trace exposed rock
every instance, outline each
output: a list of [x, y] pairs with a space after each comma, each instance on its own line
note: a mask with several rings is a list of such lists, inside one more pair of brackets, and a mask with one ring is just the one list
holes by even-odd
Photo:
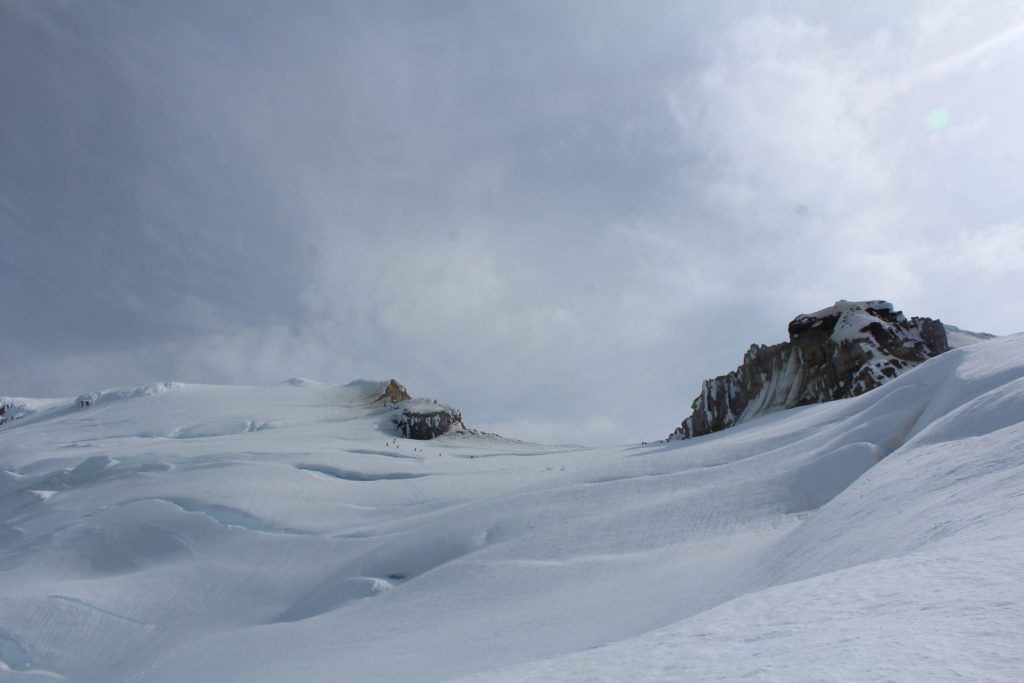
[[5, 396], [0, 396], [0, 425], [25, 417], [32, 413], [32, 409], [25, 399], [21, 399]]
[[383, 392], [374, 402], [387, 402], [396, 403], [411, 400], [411, 398], [404, 386], [399, 383], [394, 379], [390, 379], [387, 384]]
[[393, 421], [401, 435], [407, 438], [422, 440], [429, 440], [453, 431], [462, 432], [467, 431], [459, 411], [449, 406], [430, 399], [420, 399], [413, 401], [405, 401], [400, 403]]
[[[382, 426], [388, 429], [394, 428], [398, 435], [407, 438], [421, 440], [429, 440], [448, 433], [470, 433], [463, 423], [460, 412], [452, 407], [429, 398], [413, 399], [404, 386], [394, 379], [390, 379], [387, 383], [376, 383], [375, 396], [371, 404], [385, 404], [389, 409], [389, 414]], [[363, 384], [375, 384], [363, 381]]]
[[812, 314], [797, 316], [788, 326], [790, 341], [770, 346], [752, 344], [737, 370], [704, 382], [701, 393], [692, 403], [692, 414], [670, 435], [669, 439], [686, 439], [722, 430], [752, 417], [777, 410], [855, 396], [871, 390], [926, 360], [949, 350], [945, 327], [937, 320], [919, 317], [907, 318], [886, 301], [849, 302], [840, 300], [835, 305]]

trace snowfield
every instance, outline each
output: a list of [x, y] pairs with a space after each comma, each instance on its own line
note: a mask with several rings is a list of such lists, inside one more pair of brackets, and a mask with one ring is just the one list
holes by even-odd
[[366, 381], [338, 387], [297, 379], [271, 388], [155, 384], [60, 400], [9, 399], [19, 416], [0, 428], [0, 681], [603, 681], [1024, 679], [1024, 334], [954, 349], [857, 398], [778, 412], [696, 440], [601, 449], [537, 446], [484, 435], [457, 435], [423, 443], [394, 437], [382, 406], [370, 402], [383, 385]]

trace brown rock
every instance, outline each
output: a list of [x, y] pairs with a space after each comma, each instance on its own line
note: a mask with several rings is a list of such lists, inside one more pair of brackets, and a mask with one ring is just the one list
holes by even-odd
[[388, 402], [397, 403], [404, 401], [410, 400], [411, 398], [404, 386], [399, 383], [394, 379], [390, 379], [387, 384], [383, 392], [374, 402], [384, 401]]

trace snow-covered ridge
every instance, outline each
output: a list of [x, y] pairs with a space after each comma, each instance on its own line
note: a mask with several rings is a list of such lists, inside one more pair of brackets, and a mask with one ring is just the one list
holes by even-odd
[[[304, 378], [291, 378], [280, 383], [275, 387], [218, 387], [214, 385], [187, 385], [176, 382], [150, 382], [138, 386], [114, 388], [85, 393], [75, 398], [39, 399], [0, 397], [0, 425], [27, 418], [32, 422], [60, 417], [69, 413], [99, 408], [115, 402], [150, 398], [187, 389], [202, 393], [208, 392], [249, 390], [255, 394], [275, 395], [287, 390], [302, 390], [323, 396], [329, 405], [334, 405], [339, 409], [369, 414], [382, 414], [377, 426], [383, 431], [400, 437], [423, 440], [436, 438], [447, 433], [477, 433], [464, 426], [461, 414], [457, 409], [431, 398], [412, 398], [404, 387], [395, 380], [356, 380], [344, 385], [331, 385]], [[270, 422], [254, 419], [235, 418], [192, 422], [158, 433], [168, 438], [182, 439], [252, 432], [270, 427]]]
[[738, 370], [704, 381], [700, 395], [691, 404], [692, 414], [668, 437], [685, 439], [725, 429], [750, 418], [776, 410], [854, 396], [878, 387], [920, 363], [949, 349], [944, 326], [939, 321], [921, 317], [907, 318], [889, 302], [879, 300], [856, 302], [841, 300], [833, 305], [810, 314], [799, 315], [788, 324], [789, 341], [770, 346], [752, 344]]
[[42, 411], [50, 410], [69, 403], [71, 399], [37, 399], [7, 396], [0, 396], [0, 425], [27, 417]]
[[185, 385], [175, 382], [150, 382], [139, 386], [115, 388], [86, 393], [74, 398], [27, 398], [0, 396], [0, 426], [13, 421], [28, 418], [36, 419], [61, 415], [75, 408], [79, 409], [106, 404], [112, 402], [152, 396], [179, 389]]
[[150, 382], [139, 386], [110, 389], [82, 394], [75, 401], [81, 407], [86, 407], [92, 405], [101, 405], [109, 402], [127, 400], [152, 396], [170, 391], [181, 389], [183, 385], [177, 382]]

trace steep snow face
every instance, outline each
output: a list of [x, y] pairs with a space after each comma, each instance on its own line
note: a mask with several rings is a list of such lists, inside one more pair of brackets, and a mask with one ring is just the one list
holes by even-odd
[[997, 336], [989, 333], [979, 333], [961, 329], [953, 325], [945, 324], [944, 326], [950, 348], [959, 348], [995, 338]]
[[302, 383], [265, 388], [188, 385], [79, 407], [70, 399], [0, 429], [0, 679], [98, 681], [499, 681], [786, 679], [1013, 679], [1024, 669], [1024, 595], [1019, 530], [1024, 527], [1024, 335], [992, 340], [942, 354], [866, 395], [762, 416], [720, 433], [686, 441], [604, 449], [548, 448], [469, 433], [422, 442], [400, 439], [381, 425], [393, 408], [367, 400], [368, 389]]
[[798, 315], [788, 326], [790, 341], [772, 346], [752, 345], [737, 370], [704, 382], [700, 394], [691, 405], [692, 414], [670, 435], [669, 439], [685, 439], [725, 429], [752, 417], [776, 410], [854, 396], [870, 391], [918, 364], [949, 349], [945, 329], [940, 322], [927, 318], [907, 318], [886, 301], [841, 302], [811, 314]]

